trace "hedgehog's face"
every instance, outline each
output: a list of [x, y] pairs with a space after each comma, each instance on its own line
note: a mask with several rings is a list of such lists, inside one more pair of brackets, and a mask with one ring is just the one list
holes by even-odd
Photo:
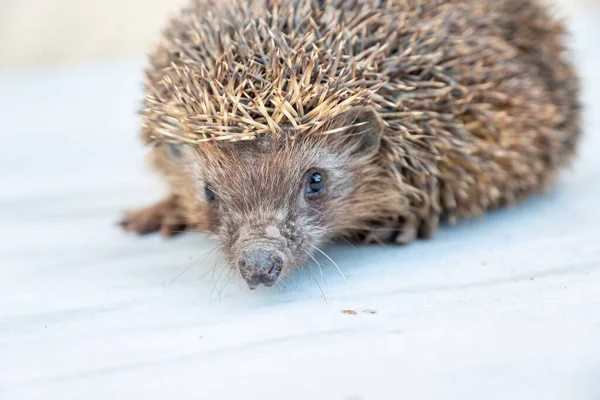
[[[187, 164], [195, 182], [195, 197], [206, 221], [206, 228], [218, 235], [231, 267], [239, 271], [252, 290], [259, 285], [272, 286], [278, 278], [304, 263], [321, 244], [342, 232], [355, 222], [350, 215], [362, 206], [356, 192], [368, 191], [359, 195], [370, 197], [369, 182], [365, 181], [364, 168], [356, 166], [370, 167], [370, 160], [376, 159], [380, 129], [374, 129], [368, 119], [361, 127], [349, 132], [327, 135], [312, 135], [292, 140], [283, 135], [277, 144], [272, 135], [265, 134], [250, 142], [241, 142], [224, 145], [202, 145], [194, 151], [194, 161]], [[361, 113], [376, 116], [370, 109], [361, 109]], [[353, 115], [352, 122], [356, 122], [358, 115]], [[378, 171], [372, 168], [372, 174]]]

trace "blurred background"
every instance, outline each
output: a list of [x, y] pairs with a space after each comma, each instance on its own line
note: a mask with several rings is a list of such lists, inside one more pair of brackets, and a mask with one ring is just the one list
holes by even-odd
[[[158, 38], [158, 33], [169, 17], [187, 0], [0, 0], [0, 71], [6, 71], [64, 64], [82, 63], [127, 58], [141, 58], [148, 50], [150, 45]], [[544, 0], [556, 3], [560, 11], [567, 15], [585, 7], [600, 7], [600, 0]]]

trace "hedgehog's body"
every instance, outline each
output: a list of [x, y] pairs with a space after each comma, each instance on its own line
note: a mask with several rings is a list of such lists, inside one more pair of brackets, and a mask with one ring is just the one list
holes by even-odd
[[[168, 28], [149, 69], [143, 140], [153, 144], [154, 163], [169, 179], [173, 196], [162, 208], [179, 213], [179, 223], [218, 233], [232, 262], [238, 262], [248, 283], [273, 283], [262, 278], [253, 279], [247, 263], [258, 270], [264, 246], [249, 255], [245, 240], [257, 239], [271, 243], [266, 263], [285, 269], [303, 260], [310, 247], [338, 236], [406, 243], [416, 236], [429, 237], [443, 217], [453, 220], [473, 216], [544, 189], [574, 153], [579, 133], [577, 81], [570, 66], [563, 60], [562, 25], [551, 19], [544, 8], [530, 0], [270, 0], [253, 2], [235, 1], [194, 1]], [[145, 231], [156, 209], [132, 215], [125, 223], [132, 230]], [[309, 172], [309, 195], [323, 178], [327, 189], [312, 198], [302, 190], [300, 197], [296, 183]], [[166, 142], [191, 144], [180, 147]]]

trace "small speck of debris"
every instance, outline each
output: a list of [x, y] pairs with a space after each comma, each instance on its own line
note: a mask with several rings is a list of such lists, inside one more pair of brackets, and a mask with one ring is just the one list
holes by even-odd
[[532, 277], [531, 276], [530, 281], [533, 281], [534, 279], [534, 277]]
[[[357, 311], [347, 309], [349, 310], [342, 310], [342, 313], [350, 315], [357, 315], [358, 313]], [[360, 311], [363, 313], [374, 314], [378, 313], [376, 312], [378, 311], [368, 309]]]
[[199, 336], [199, 339], [203, 339], [204, 336]]

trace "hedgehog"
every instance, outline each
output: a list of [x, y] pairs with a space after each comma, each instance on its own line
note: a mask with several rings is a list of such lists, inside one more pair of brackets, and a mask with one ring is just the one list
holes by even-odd
[[340, 239], [364, 242], [407, 244], [415, 239], [430, 239], [442, 223], [451, 225], [544, 192], [554, 182], [560, 168], [568, 165], [575, 153], [580, 133], [579, 81], [566, 53], [564, 25], [546, 5], [529, 0], [192, 0], [168, 24], [150, 57], [146, 75], [141, 139], [149, 149], [150, 163], [168, 184], [169, 195], [157, 204], [125, 214], [121, 224], [127, 231], [145, 234], [159, 230], [166, 237], [185, 231], [204, 231], [216, 237], [232, 269], [253, 289], [260, 285], [268, 287], [321, 252], [321, 245]]

